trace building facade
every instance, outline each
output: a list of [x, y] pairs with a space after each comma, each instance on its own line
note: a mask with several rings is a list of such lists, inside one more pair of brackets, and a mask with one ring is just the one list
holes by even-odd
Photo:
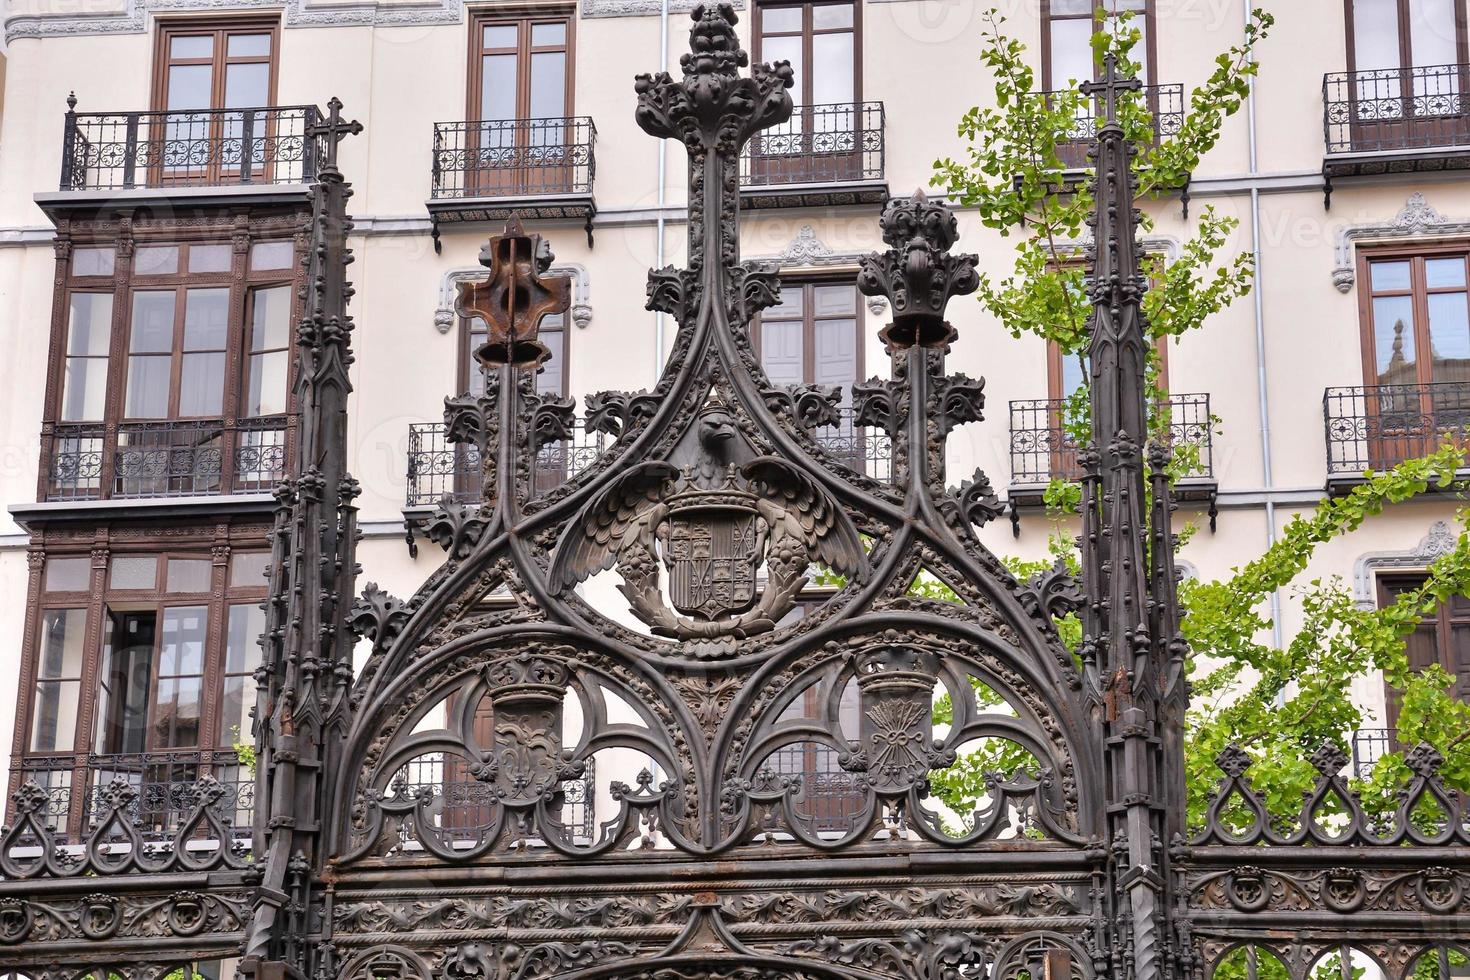
[[[678, 147], [646, 140], [633, 121], [632, 74], [662, 61], [676, 73], [687, 7], [635, 0], [540, 3], [138, 3], [83, 9], [37, 2], [8, 9], [4, 114], [0, 118], [0, 329], [8, 364], [0, 496], [10, 507], [0, 549], [0, 627], [12, 669], [0, 672], [0, 705], [14, 705], [8, 788], [36, 779], [58, 832], [85, 833], [100, 789], [119, 776], [139, 787], [143, 819], [164, 834], [181, 818], [180, 788], [208, 772], [250, 813], [252, 785], [233, 746], [248, 739], [273, 489], [297, 445], [289, 352], [301, 309], [311, 183], [325, 151], [311, 133], [329, 96], [341, 97], [366, 131], [340, 148], [353, 185], [356, 335], [348, 467], [361, 483], [362, 577], [406, 595], [444, 558], [412, 530], [442, 497], [478, 498], [478, 459], [442, 434], [443, 393], [484, 390], [473, 356], [485, 327], [455, 314], [456, 285], [482, 275], [480, 246], [513, 213], [550, 241], [573, 286], [569, 312], [542, 325], [553, 367], [536, 378], [539, 395], [577, 397], [652, 386], [675, 341], [672, 319], [643, 309], [646, 266], [685, 265], [686, 186]], [[1203, 525], [1181, 554], [1191, 573], [1213, 579], [1260, 552], [1290, 515], [1464, 429], [1470, 398], [1470, 192], [1462, 178], [1470, 147], [1459, 98], [1469, 73], [1465, 0], [1336, 0], [1280, 9], [1251, 99], [1183, 192], [1146, 205], [1155, 220], [1147, 245], [1168, 252], [1190, 235], [1186, 212], [1209, 204], [1242, 222], [1230, 248], [1257, 254], [1257, 291], [1166, 352], [1175, 432], [1202, 443], [1202, 467], [1181, 484], [1182, 514]], [[878, 249], [881, 202], [929, 183], [934, 158], [963, 151], [953, 123], [991, 93], [973, 57], [988, 2], [842, 1], [746, 4], [738, 30], [754, 61], [790, 60], [795, 70], [793, 119], [756, 137], [741, 160], [742, 255], [781, 267], [782, 304], [763, 312], [752, 341], [773, 382], [844, 386], [890, 369], [875, 336], [888, 311], [856, 291], [857, 257]], [[1078, 464], [1060, 429], [1058, 404], [1075, 381], [1054, 350], [1005, 336], [974, 302], [957, 301], [949, 316], [972, 343], [955, 352], [950, 368], [986, 378], [987, 420], [950, 437], [950, 473], [984, 469], [1010, 509], [982, 535], [996, 553], [1039, 557], [1051, 530], [1039, 489]], [[1308, 573], [1347, 577], [1362, 604], [1383, 602], [1450, 545], [1456, 500], [1430, 497], [1403, 505], [1321, 550]], [[1119, 0], [1144, 25], [1143, 68], [1162, 131], [1243, 28], [1244, 3]], [[1088, 74], [1086, 1], [1012, 0], [1003, 10], [1051, 89]], [[849, 398], [817, 436], [869, 478], [893, 478], [887, 437], [854, 422]], [[1470, 614], [1454, 605], [1415, 636], [1414, 659], [1445, 664], [1470, 696]], [[610, 436], [584, 420], [536, 456], [534, 485], [548, 492], [597, 457]], [[961, 242], [993, 274], [1007, 272], [1008, 243], [959, 209]], [[571, 803], [589, 828], [610, 790], [594, 775]], [[1364, 678], [1359, 694], [1387, 730], [1393, 708], [1380, 679]], [[840, 827], [852, 792], [836, 779], [817, 815]], [[836, 772], [815, 750], [787, 761], [795, 772]], [[1369, 729], [1357, 740], [1366, 763], [1387, 737]], [[1296, 616], [1287, 596], [1278, 621], [1289, 636]], [[453, 783], [444, 770], [409, 778]]]

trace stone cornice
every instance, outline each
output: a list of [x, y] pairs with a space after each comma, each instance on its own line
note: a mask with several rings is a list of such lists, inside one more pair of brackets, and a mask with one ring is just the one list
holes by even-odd
[[1354, 244], [1360, 241], [1378, 241], [1408, 238], [1432, 238], [1470, 235], [1470, 220], [1448, 218], [1428, 203], [1423, 193], [1416, 191], [1410, 195], [1404, 206], [1394, 218], [1385, 222], [1372, 222], [1346, 226], [1338, 230], [1333, 281], [1338, 291], [1345, 294], [1353, 289], [1356, 279]]

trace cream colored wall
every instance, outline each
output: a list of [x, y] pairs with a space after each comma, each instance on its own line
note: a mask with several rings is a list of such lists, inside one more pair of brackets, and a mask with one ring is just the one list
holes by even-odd
[[[487, 227], [445, 228], [437, 255], [426, 230], [432, 123], [465, 117], [466, 25], [290, 28], [282, 30], [279, 102], [323, 104], [335, 94], [368, 130], [342, 147], [342, 166], [355, 187], [357, 297], [351, 468], [363, 484], [362, 517], [371, 532], [361, 547], [362, 576], [401, 596], [411, 593], [440, 559], [432, 543], [410, 560], [400, 534], [408, 424], [440, 419], [443, 397], [455, 388], [457, 333], [440, 334], [433, 322], [445, 273], [474, 267]], [[1345, 67], [1340, 3], [1278, 3], [1275, 33], [1262, 47], [1257, 102], [1265, 352], [1275, 490], [1281, 491], [1278, 527], [1325, 481], [1321, 394], [1326, 386], [1361, 384], [1356, 290], [1343, 295], [1332, 284], [1336, 236], [1347, 225], [1391, 222], [1414, 190], [1447, 216], [1470, 219], [1470, 190], [1463, 182], [1412, 175], [1339, 187], [1329, 212], [1310, 176], [1321, 171], [1321, 74]], [[0, 246], [0, 303], [0, 347], [8, 383], [0, 387], [0, 501], [34, 501], [54, 261], [34, 195], [57, 187], [65, 95], [75, 89], [81, 112], [147, 108], [154, 25], [142, 33], [12, 39], [0, 125]], [[683, 262], [684, 153], [646, 137], [633, 122], [632, 75], [657, 68], [658, 17], [579, 18], [576, 27], [575, 111], [596, 120], [598, 225], [590, 249], [577, 222], [532, 223], [553, 242], [559, 261], [585, 268], [593, 317], [585, 328], [569, 327], [571, 393], [649, 387], [654, 383], [655, 319], [643, 309], [645, 272], [654, 259], [657, 155], [666, 153], [666, 262]], [[963, 151], [954, 126], [964, 109], [989, 97], [975, 42], [991, 0], [953, 3], [870, 1], [864, 5], [864, 99], [885, 102], [887, 183], [896, 194], [927, 185], [934, 158]], [[1224, 430], [1213, 451], [1223, 498], [1217, 533], [1200, 530], [1183, 553], [1198, 575], [1217, 578], [1260, 552], [1267, 538], [1253, 303], [1245, 300], [1169, 351], [1173, 390], [1209, 393]], [[950, 367], [987, 380], [987, 421], [960, 429], [950, 440], [951, 483], [982, 467], [1002, 493], [1008, 484], [1008, 403], [1047, 395], [1045, 353], [1040, 341], [1011, 339], [973, 300], [958, 300], [950, 311], [961, 336]], [[1196, 85], [1210, 72], [1212, 56], [1238, 40], [1243, 6], [1235, 0], [1159, 0], [1157, 80]], [[874, 208], [744, 213], [741, 240], [746, 258], [778, 256], [806, 225], [837, 254], [881, 248]], [[1227, 122], [1222, 143], [1196, 174], [1192, 212], [1211, 206], [1242, 221], [1230, 247], [1249, 249], [1252, 223], [1247, 120], [1244, 112]], [[1349, 576], [1362, 554], [1413, 549], [1434, 521], [1452, 518], [1453, 503], [1430, 501], [1405, 506], [1321, 550], [1306, 574]], [[8, 518], [0, 519], [0, 633], [7, 664], [18, 662], [25, 589], [24, 535]], [[1042, 555], [1050, 525], [1042, 515], [1025, 514], [1019, 539], [1004, 520], [984, 530], [984, 540], [999, 553]], [[1007, 273], [1011, 244], [961, 210], [962, 243], [993, 276]], [[1191, 234], [1175, 198], [1144, 205], [1156, 222], [1150, 239], [1166, 248]], [[1036, 47], [1040, 28], [1030, 0], [1004, 0], [1012, 31]], [[867, 371], [884, 375], [888, 366], [875, 335], [883, 319], [864, 309]], [[677, 72], [688, 20], [673, 15], [668, 70]], [[32, 0], [25, 9], [73, 17], [65, 0]], [[8, 723], [13, 690], [0, 686], [0, 723]], [[1288, 632], [1300, 617], [1288, 595], [1282, 621]], [[1382, 701], [1371, 682], [1361, 692], [1368, 704]], [[380, 234], [385, 218], [398, 221], [400, 234]], [[1191, 505], [1181, 517], [1202, 523], [1204, 514]], [[0, 672], [0, 684], [15, 685], [13, 670]]]

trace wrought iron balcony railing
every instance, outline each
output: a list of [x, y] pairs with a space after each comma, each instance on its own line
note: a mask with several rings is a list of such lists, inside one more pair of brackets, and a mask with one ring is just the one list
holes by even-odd
[[[48, 793], [47, 824], [50, 829], [74, 842], [95, 829], [106, 809], [104, 796], [115, 779], [127, 783], [137, 794], [127, 813], [147, 841], [170, 842], [194, 812], [195, 801], [191, 790], [201, 777], [211, 776], [225, 791], [214, 809], [236, 838], [250, 838], [254, 808], [254, 774], [228, 749], [209, 754], [195, 750], [164, 751], [139, 754], [101, 754], [25, 759], [21, 765], [25, 779], [33, 779]], [[76, 780], [78, 767], [84, 772], [84, 779]]]
[[[464, 760], [435, 753], [413, 758], [396, 773], [387, 791], [400, 796], [431, 794], [436, 801], [438, 837], [449, 840], [478, 841], [496, 819], [499, 806], [495, 785], [472, 777]], [[595, 759], [587, 759], [583, 775], [560, 783], [560, 799], [552, 804], [552, 811], [574, 839], [586, 844], [594, 840], [597, 827], [595, 816], [597, 791]]]
[[843, 770], [839, 764], [837, 751], [830, 746], [814, 743], [801, 743], [780, 748], [768, 758], [765, 766], [778, 775], [800, 778], [801, 786], [796, 812], [808, 820], [811, 830], [821, 833], [845, 833], [850, 831], [865, 808], [867, 798], [855, 774]]
[[265, 492], [286, 475], [288, 424], [286, 416], [242, 420], [234, 424], [211, 420], [128, 422], [113, 427], [100, 423], [57, 423], [51, 432], [43, 434], [43, 461], [42, 496], [46, 501], [166, 497]]
[[1324, 123], [1327, 154], [1378, 153], [1382, 152], [1470, 146], [1470, 119], [1465, 112], [1464, 93], [1470, 90], [1470, 64], [1455, 64], [1326, 74], [1324, 81]]
[[[1033, 486], [1047, 484], [1054, 479], [1079, 480], [1083, 475], [1078, 459], [1079, 447], [1066, 424], [1065, 411], [1066, 403], [1063, 399], [1014, 400], [1010, 404], [1011, 486]], [[1195, 455], [1186, 478], [1208, 479], [1213, 477], [1212, 430], [1209, 394], [1170, 394], [1167, 400], [1170, 412], [1170, 435], [1176, 447], [1189, 447]]]
[[591, 195], [595, 177], [595, 126], [590, 117], [560, 117], [435, 123], [431, 195], [432, 199], [533, 197]]
[[[440, 423], [421, 423], [409, 426], [406, 505], [410, 507], [432, 506], [446, 497], [462, 503], [482, 500], [483, 480], [479, 450], [471, 445], [449, 443]], [[853, 425], [852, 409], [842, 409], [839, 424], [817, 429], [816, 440], [841, 463], [878, 480], [892, 480], [893, 470], [889, 437], [880, 431]], [[573, 439], [550, 443], [539, 450], [533, 465], [534, 490], [538, 494], [548, 491], [590, 466], [614, 441], [612, 436], [587, 430], [579, 419], [573, 426]]]
[[[1143, 86], [1141, 96], [1152, 115], [1152, 133], [1156, 142], [1176, 135], [1181, 129], [1185, 114], [1183, 86], [1177, 83]], [[1096, 138], [1098, 121], [1097, 106], [1092, 100], [1083, 100], [1073, 124], [1058, 147], [1059, 155], [1067, 169], [1082, 169], [1089, 166], [1088, 153]], [[1048, 92], [1043, 96], [1052, 96], [1058, 93]]]
[[1367, 728], [1354, 731], [1351, 738], [1353, 773], [1358, 779], [1365, 779], [1369, 777], [1379, 758], [1393, 750], [1393, 730], [1386, 728]]
[[70, 113], [66, 115], [60, 189], [66, 191], [253, 185], [302, 184], [314, 180], [322, 150], [320, 138], [307, 135], [320, 119], [320, 111], [314, 106], [292, 106], [114, 113]]
[[788, 122], [764, 131], [750, 141], [741, 157], [741, 183], [748, 187], [814, 184], [848, 184], [883, 180], [885, 162], [884, 107], [882, 102], [797, 106]]
[[1382, 470], [1435, 451], [1446, 441], [1463, 441], [1470, 432], [1470, 381], [1329, 388], [1323, 395], [1328, 475], [1358, 477], [1368, 470]]

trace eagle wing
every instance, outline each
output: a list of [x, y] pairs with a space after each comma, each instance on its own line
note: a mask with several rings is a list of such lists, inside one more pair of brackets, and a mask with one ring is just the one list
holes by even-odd
[[841, 575], [864, 580], [869, 570], [867, 556], [855, 527], [847, 516], [825, 490], [805, 473], [779, 457], [761, 456], [746, 464], [742, 471], [754, 493], [774, 503], [787, 512], [788, 529], [802, 539], [811, 555]]
[[591, 501], [583, 510], [574, 523], [580, 532], [563, 539], [553, 559], [550, 571], [551, 586], [557, 591], [575, 585], [596, 573], [613, 566], [618, 551], [630, 528], [643, 522], [659, 503], [679, 474], [677, 467], [661, 461], [646, 461], [633, 467]]

